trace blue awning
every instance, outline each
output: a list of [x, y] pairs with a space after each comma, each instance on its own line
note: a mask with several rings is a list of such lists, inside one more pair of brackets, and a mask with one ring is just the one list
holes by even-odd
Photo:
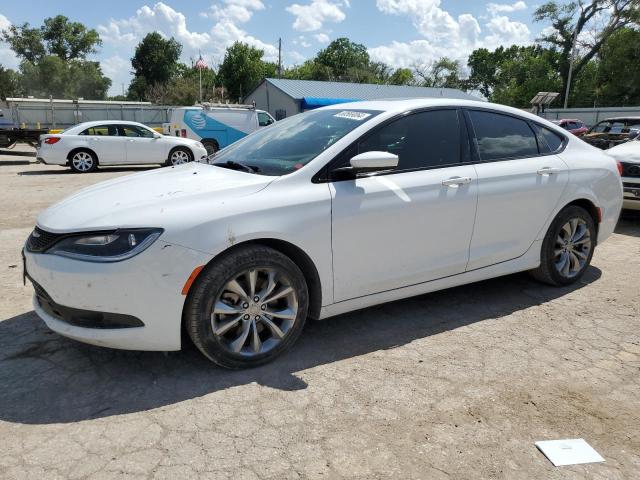
[[301, 106], [303, 110], [308, 110], [330, 105], [352, 102], [360, 101], [362, 99], [350, 98], [334, 98], [312, 97], [304, 97], [301, 102]]

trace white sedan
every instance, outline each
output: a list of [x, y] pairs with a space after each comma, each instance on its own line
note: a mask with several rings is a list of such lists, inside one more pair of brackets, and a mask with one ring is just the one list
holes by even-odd
[[608, 154], [618, 161], [619, 161], [622, 167], [622, 178], [624, 190], [624, 199], [623, 208], [633, 210], [640, 210], [640, 134], [636, 138], [611, 148], [604, 152]]
[[622, 205], [622, 185], [618, 166], [612, 158], [551, 123], [517, 109], [481, 102], [445, 99], [416, 99], [341, 104], [296, 115], [252, 134], [219, 152], [210, 164], [196, 163], [128, 176], [89, 187], [42, 212], [24, 248], [25, 271], [35, 287], [34, 310], [54, 332], [88, 343], [122, 349], [177, 350], [188, 337], [211, 360], [229, 369], [253, 366], [269, 361], [290, 347], [300, 335], [307, 318], [322, 319], [365, 307], [529, 269], [538, 280], [560, 287], [578, 281], [589, 266], [595, 247], [613, 233]]
[[43, 163], [54, 165], [68, 165], [74, 172], [83, 173], [94, 171], [101, 165], [125, 165], [148, 164], [176, 165], [193, 161], [206, 161], [207, 153], [205, 147], [199, 142], [194, 140], [162, 135], [140, 123], [125, 121], [97, 121], [78, 124], [58, 134], [41, 135], [37, 148], [37, 159]]

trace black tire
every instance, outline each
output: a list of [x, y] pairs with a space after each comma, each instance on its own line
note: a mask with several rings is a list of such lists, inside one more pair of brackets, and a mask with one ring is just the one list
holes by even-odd
[[[530, 274], [539, 281], [555, 286], [565, 286], [576, 282], [583, 276], [591, 261], [596, 244], [596, 230], [594, 220], [590, 214], [584, 209], [578, 206], [573, 205], [565, 208], [558, 214], [551, 224], [545, 236], [541, 249], [541, 263], [539, 267], [530, 271]], [[562, 274], [556, 265], [556, 249], [564, 247], [558, 245], [558, 238], [564, 226], [572, 219], [577, 219], [585, 224], [590, 240], [590, 247], [588, 253], [585, 250], [580, 252], [586, 256], [585, 262], [578, 271], [570, 276]]]
[[209, 156], [215, 153], [219, 150], [219, 146], [216, 141], [210, 140], [204, 140], [201, 142], [205, 148], [207, 152], [207, 156]]
[[[308, 314], [308, 290], [303, 274], [295, 263], [287, 256], [271, 248], [258, 245], [251, 245], [235, 249], [208, 265], [198, 276], [188, 295], [183, 316], [185, 328], [196, 347], [208, 358], [220, 366], [231, 369], [251, 368], [269, 362], [281, 354], [293, 345], [302, 331]], [[297, 312], [291, 325], [282, 339], [277, 342], [273, 348], [262, 353], [245, 354], [232, 352], [230, 348], [229, 339], [214, 334], [213, 329], [212, 315], [214, 304], [230, 281], [239, 277], [246, 271], [263, 268], [274, 269], [288, 281], [288, 285], [293, 288], [297, 302]], [[241, 320], [227, 335], [236, 336], [244, 324]], [[263, 333], [270, 334], [269, 330], [263, 326]]]
[[[189, 148], [185, 147], [175, 147], [170, 151], [166, 161], [166, 165], [169, 166], [179, 165], [179, 164], [191, 162], [193, 161], [193, 154]], [[178, 155], [185, 157], [183, 161], [178, 161], [174, 157]]]
[[[98, 167], [98, 160], [97, 156], [93, 151], [86, 149], [81, 149], [73, 151], [69, 156], [68, 159], [70, 169], [75, 173], [88, 173], [96, 171]], [[84, 161], [80, 161], [81, 156]], [[86, 163], [90, 161], [90, 164]]]

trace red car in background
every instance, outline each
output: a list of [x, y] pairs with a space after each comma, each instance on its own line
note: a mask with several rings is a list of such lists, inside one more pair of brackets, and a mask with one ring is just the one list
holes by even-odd
[[581, 136], [585, 134], [588, 130], [587, 126], [581, 120], [577, 119], [561, 119], [557, 120], [552, 120], [552, 122], [558, 125], [564, 129], [577, 136]]

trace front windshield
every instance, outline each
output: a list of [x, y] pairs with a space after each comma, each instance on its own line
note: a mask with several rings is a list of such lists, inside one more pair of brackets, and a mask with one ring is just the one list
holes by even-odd
[[211, 164], [221, 166], [231, 166], [239, 164], [259, 174], [274, 176], [286, 175], [303, 167], [321, 153], [354, 129], [378, 115], [379, 111], [352, 109], [331, 109], [311, 111], [293, 116], [254, 133], [217, 153]]

